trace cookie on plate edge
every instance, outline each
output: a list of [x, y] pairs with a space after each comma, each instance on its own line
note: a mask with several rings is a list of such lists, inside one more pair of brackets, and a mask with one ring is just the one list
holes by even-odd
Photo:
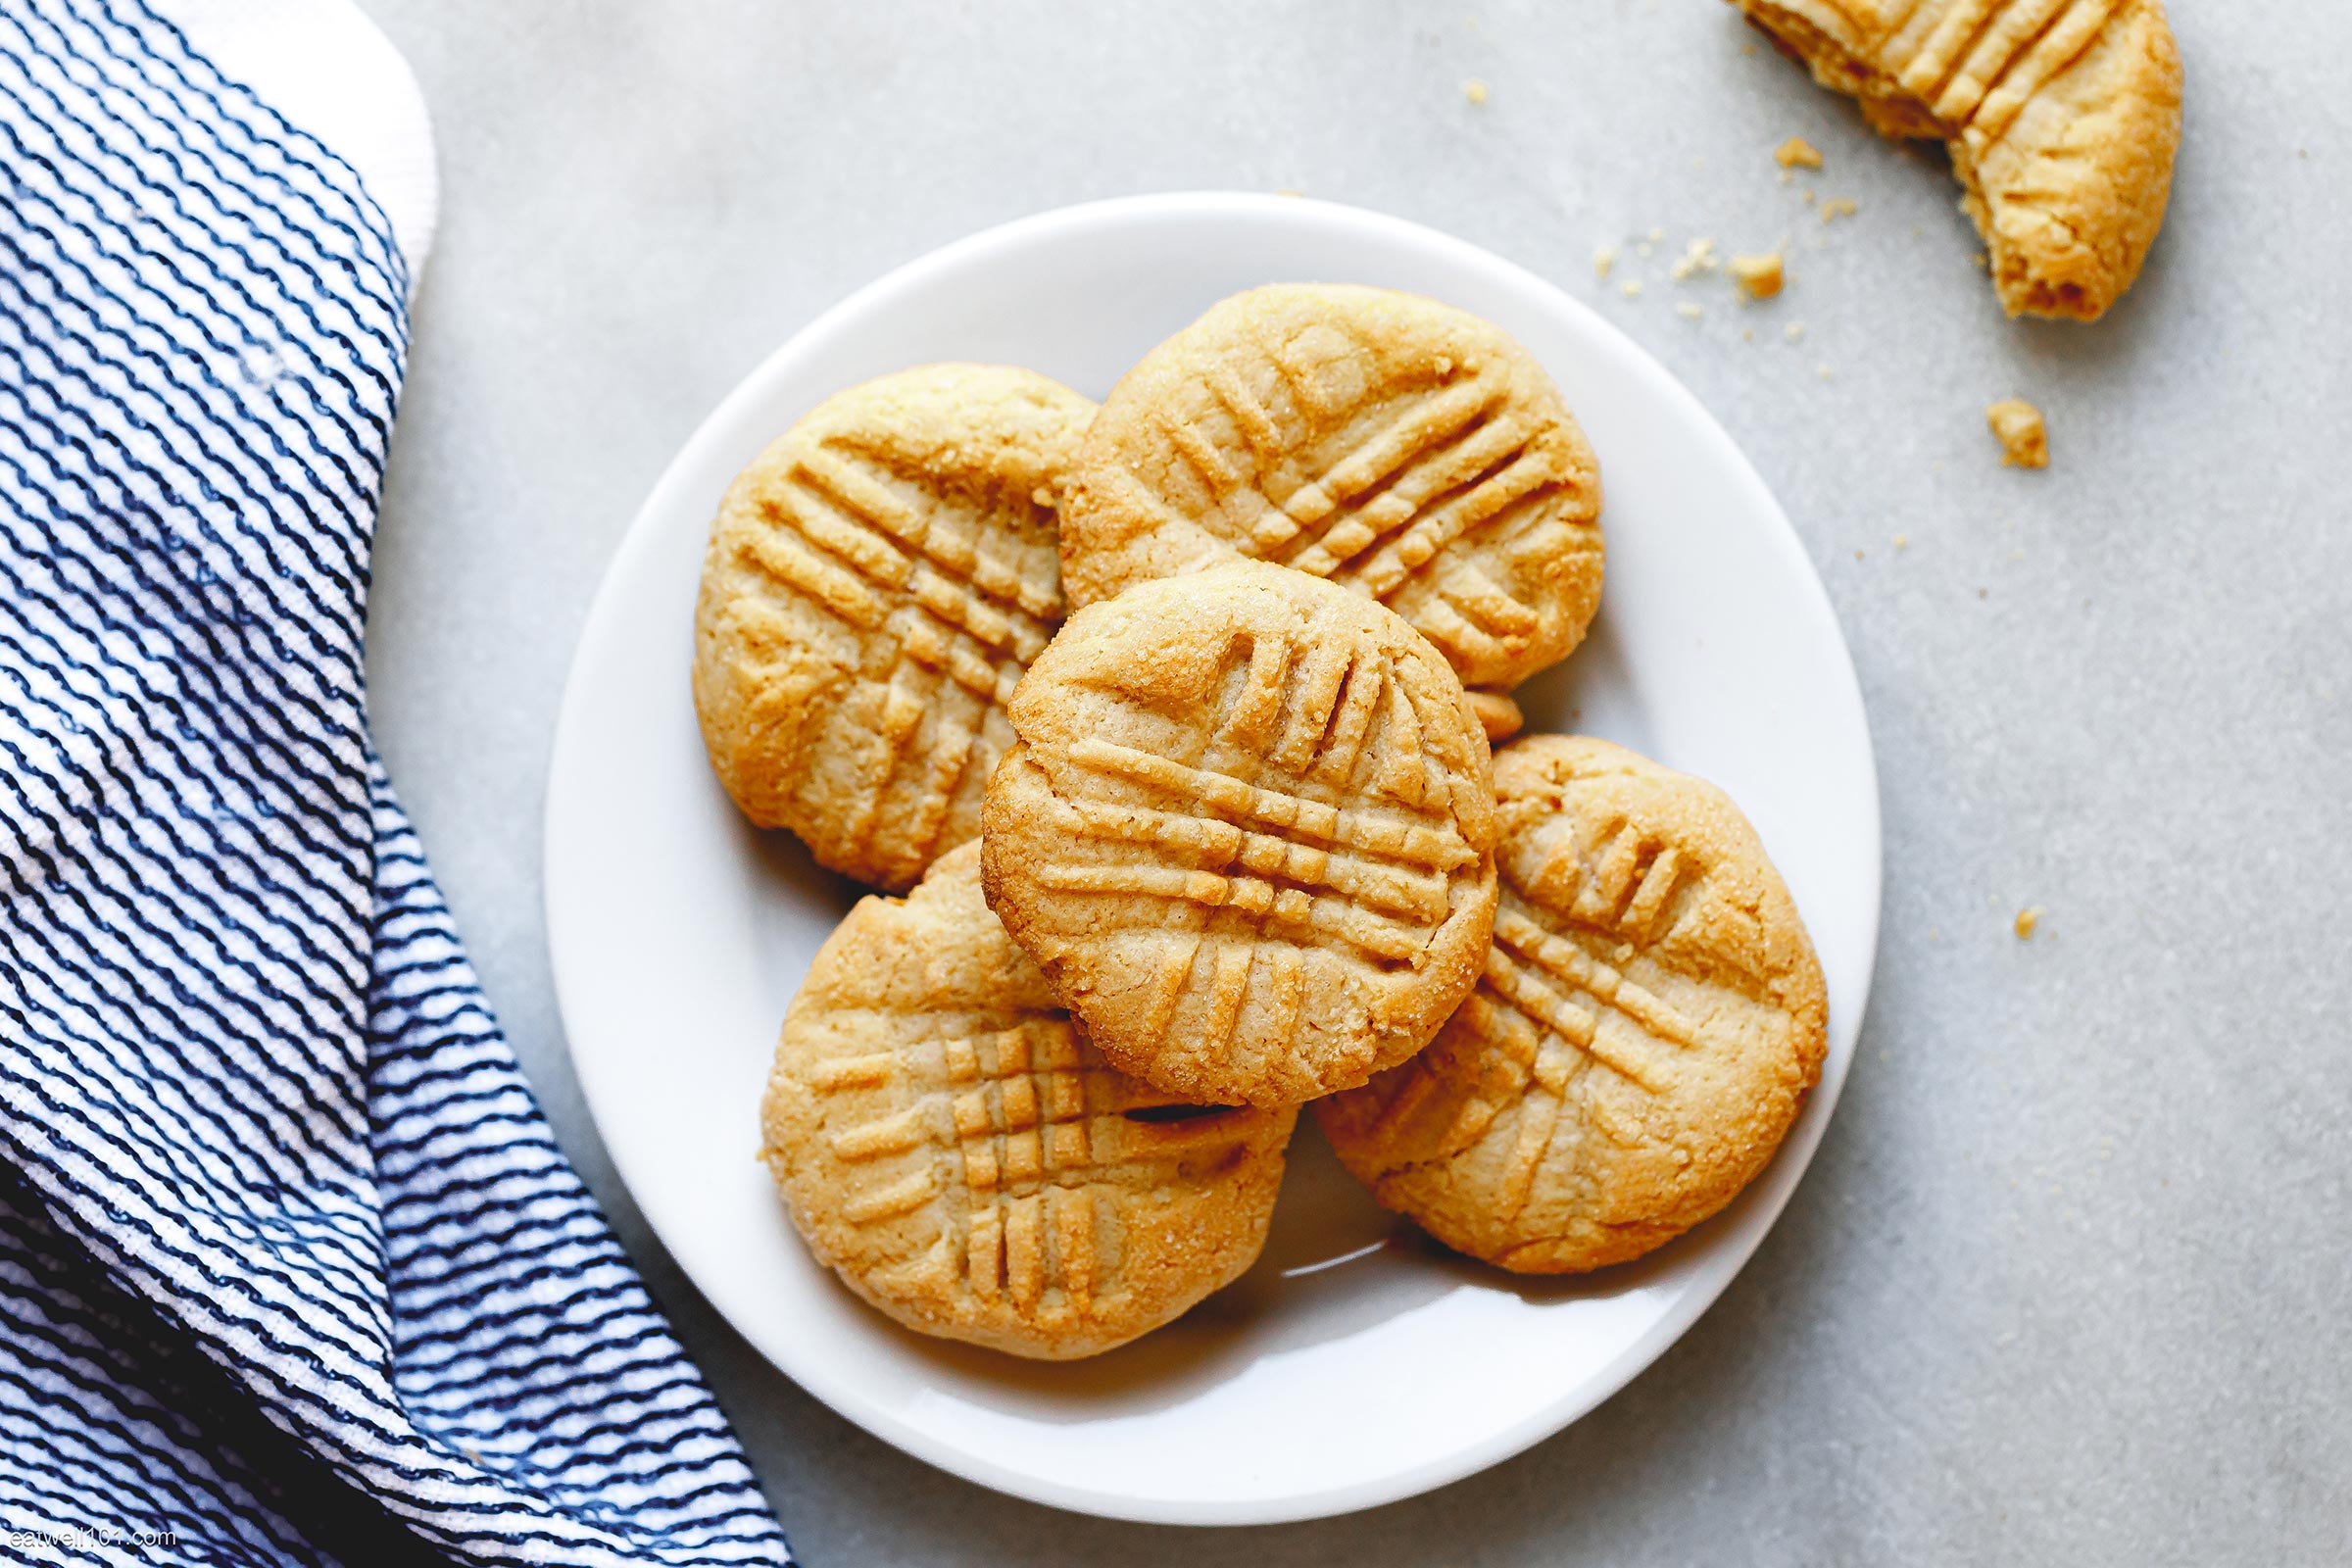
[[1088, 1043], [982, 901], [976, 844], [941, 858], [906, 899], [865, 898], [820, 949], [786, 1019], [762, 1105], [763, 1156], [811, 1250], [864, 1299], [910, 1329], [1033, 1358], [1065, 1359], [1106, 1351], [1169, 1321], [1245, 1271], [1263, 1248], [1296, 1111], [1188, 1106], [1113, 1069]]
[[1747, 820], [1719, 789], [1600, 740], [1536, 734], [1506, 747], [1495, 759], [1501, 890], [1493, 948], [1478, 988], [1426, 1052], [1362, 1088], [1316, 1103], [1317, 1118], [1341, 1160], [1386, 1206], [1406, 1214], [1450, 1248], [1518, 1272], [1562, 1274], [1639, 1257], [1718, 1211], [1766, 1165], [1793, 1121], [1826, 1054], [1827, 998], [1821, 971], [1796, 908]]
[[1023, 368], [948, 364], [889, 374], [830, 397], [759, 456], [731, 485], [712, 527], [697, 612], [693, 691], [710, 760], [729, 795], [757, 825], [792, 829], [822, 866], [893, 891], [912, 885], [936, 856], [977, 835], [982, 787], [1011, 738], [1004, 708], [1021, 673], [1062, 619], [1054, 506], [1067, 463], [1096, 407], [1071, 390]]

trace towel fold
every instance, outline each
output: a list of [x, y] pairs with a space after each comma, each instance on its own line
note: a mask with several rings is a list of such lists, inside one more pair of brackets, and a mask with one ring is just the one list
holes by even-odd
[[[346, 133], [397, 184], [426, 173], [390, 218], [351, 161], [208, 57], [203, 6], [163, 14], [127, 0], [17, 0], [0, 11], [0, 1542], [26, 1561], [318, 1563], [384, 1552], [400, 1533], [466, 1563], [784, 1563], [788, 1552], [723, 1419], [554, 1140], [479, 991], [366, 730], [361, 650], [371, 526], [407, 345], [409, 286], [430, 233], [430, 151], [360, 110]], [[335, 102], [413, 104], [413, 89], [367, 82], [368, 49], [291, 56], [299, 72], [362, 72]], [[273, 39], [264, 0], [237, 0], [210, 18], [221, 38]]]

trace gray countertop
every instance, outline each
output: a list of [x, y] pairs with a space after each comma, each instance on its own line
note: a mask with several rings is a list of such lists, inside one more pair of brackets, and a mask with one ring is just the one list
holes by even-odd
[[[715, 1384], [801, 1552], [811, 1564], [1177, 1564], [1215, 1551], [1280, 1564], [2005, 1561], [2339, 1563], [2352, 1557], [2352, 538], [2338, 499], [2352, 438], [2350, 10], [2287, 0], [2175, 4], [2188, 82], [2187, 131], [2166, 230], [2137, 288], [2099, 325], [2008, 322], [1993, 305], [1938, 154], [1895, 151], [1705, 0], [1215, 1], [1180, 6], [366, 2], [419, 74], [440, 136], [444, 224], [423, 287], [377, 551], [369, 666], [375, 726], [507, 1026], [562, 1135]], [[1886, 895], [1878, 977], [1855, 1070], [1818, 1158], [1775, 1233], [1718, 1305], [1647, 1374], [1567, 1433], [1473, 1480], [1368, 1515], [1220, 1536], [1084, 1520], [993, 1495], [904, 1457], [817, 1406], [722, 1325], [648, 1234], [603, 1155], [564, 1055], [540, 912], [540, 793], [560, 689], [589, 599], [636, 507], [679, 443], [747, 369], [820, 309], [889, 267], [980, 226], [1079, 199], [1189, 187], [1291, 188], [1414, 218], [1493, 248], [1599, 306], [1685, 380], [1741, 442], [1793, 517], [1844, 623], [1872, 718], [1885, 800]], [[1755, 310], [1668, 280], [1668, 262], [1695, 235], [1738, 249], [1791, 242], [1788, 291]], [[1982, 408], [2016, 393], [2048, 411], [2053, 467], [2002, 469]], [[1769, 152], [1792, 132], [1826, 152], [1824, 172], [1784, 186]], [[1832, 225], [1800, 202], [1805, 185], [1860, 206]], [[2010, 928], [2026, 905], [2048, 910], [2031, 943]], [[1600, 244], [1625, 252], [1609, 284], [1590, 265]]]

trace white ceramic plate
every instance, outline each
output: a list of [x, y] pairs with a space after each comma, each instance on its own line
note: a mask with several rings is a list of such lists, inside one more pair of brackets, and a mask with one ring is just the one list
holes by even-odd
[[[1817, 1145], [1847, 1070], [1871, 974], [1880, 900], [1879, 815], [1872, 753], [1853, 669], [1825, 594], [1785, 515], [1722, 429], [1665, 370], [1597, 316], [1533, 275], [1466, 243], [1386, 217], [1309, 201], [1224, 194], [1141, 198], [1071, 208], [984, 232], [900, 269], [819, 318], [769, 358], [705, 422], [648, 499], [593, 606], [563, 706], [547, 800], [546, 891], [555, 974], [577, 1073], [612, 1159], [657, 1233], [710, 1300], [780, 1368], [842, 1414], [909, 1452], [985, 1485], [1055, 1505], [1119, 1517], [1196, 1524], [1279, 1521], [1348, 1511], [1429, 1490], [1515, 1453], [1590, 1410], [1664, 1350], [1721, 1292], [1782, 1209]], [[908, 1335], [859, 1303], [808, 1256], [756, 1158], [758, 1102], [777, 1026], [812, 954], [857, 895], [783, 836], [743, 823], [707, 768], [689, 695], [691, 615], [707, 530], [724, 486], [757, 451], [826, 395], [875, 374], [941, 359], [1023, 364], [1100, 398], [1139, 355], [1228, 293], [1272, 280], [1352, 281], [1420, 291], [1494, 319], [1549, 367], [1603, 464], [1609, 563], [1594, 633], [1573, 659], [1521, 691], [1531, 728], [1596, 732], [1722, 784], [1753, 818], [1807, 919], [1829, 980], [1832, 1042], [1821, 1084], [1775, 1163], [1727, 1212], [1642, 1262], [1565, 1282], [1521, 1280], [1444, 1254], [1370, 1203], [1303, 1118], [1268, 1248], [1252, 1273], [1168, 1329], [1088, 1363], [1036, 1365]]]

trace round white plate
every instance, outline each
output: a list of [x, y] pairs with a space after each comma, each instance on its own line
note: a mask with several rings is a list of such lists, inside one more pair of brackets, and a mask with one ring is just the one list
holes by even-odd
[[[1052, 1504], [1112, 1516], [1194, 1524], [1267, 1522], [1343, 1512], [1416, 1494], [1509, 1456], [1587, 1412], [1658, 1355], [1720, 1294], [1785, 1204], [1822, 1135], [1849, 1062], [1871, 974], [1880, 900], [1879, 813], [1872, 752], [1853, 669], [1825, 594], [1785, 515], [1722, 429], [1664, 369], [1592, 312], [1533, 275], [1462, 241], [1381, 216], [1313, 201], [1213, 193], [1131, 199], [1066, 209], [984, 232], [902, 268], [834, 308], [774, 353], [706, 420], [646, 502], [591, 611], [562, 710], [547, 799], [546, 894], [555, 974], [577, 1073], [614, 1164], [662, 1242], [708, 1298], [781, 1369], [845, 1416], [909, 1452], [985, 1485]], [[860, 1304], [805, 1251], [756, 1157], [758, 1102], [778, 1024], [813, 953], [858, 891], [811, 865], [795, 840], [746, 826], [707, 767], [688, 688], [692, 612], [708, 526], [729, 478], [768, 441], [827, 394], [882, 372], [943, 359], [1027, 365], [1099, 398], [1138, 356], [1227, 294], [1272, 280], [1352, 281], [1419, 291], [1493, 318], [1549, 367], [1603, 464], [1608, 557], [1603, 608], [1583, 649], [1521, 692], [1532, 728], [1596, 732], [1724, 785], [1755, 821], [1808, 922], [1830, 984], [1832, 1041], [1821, 1084], [1774, 1164], [1724, 1214], [1642, 1262], [1564, 1282], [1519, 1279], [1445, 1254], [1370, 1203], [1303, 1118], [1268, 1247], [1252, 1272], [1174, 1325], [1117, 1352], [1074, 1365], [1031, 1363], [911, 1336]]]

